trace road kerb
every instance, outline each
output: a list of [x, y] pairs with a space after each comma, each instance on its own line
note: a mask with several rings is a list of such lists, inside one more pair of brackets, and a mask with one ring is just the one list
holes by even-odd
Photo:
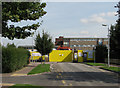
[[61, 76], [61, 73], [59, 73], [59, 76]]
[[12, 86], [16, 84], [8, 83], [3, 83], [1, 84], [0, 85], [1, 86]]
[[[106, 70], [101, 70], [103, 69], [98, 68], [99, 71], [106, 72]], [[95, 67], [91, 66], [86, 66], [91, 68], [93, 69], [97, 69]]]
[[63, 79], [62, 82], [63, 84], [67, 84], [66, 83]]
[[70, 86], [72, 86], [71, 82], [69, 85]]
[[27, 76], [27, 74], [13, 74], [10, 76]]
[[59, 77], [57, 74], [56, 78], [58, 79]]

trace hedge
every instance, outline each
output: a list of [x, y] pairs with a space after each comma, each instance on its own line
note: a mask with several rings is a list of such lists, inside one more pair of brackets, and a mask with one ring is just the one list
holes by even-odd
[[99, 63], [104, 63], [105, 62], [105, 58], [107, 58], [107, 47], [104, 45], [97, 45], [96, 47], [95, 54], [96, 62]]
[[29, 63], [29, 59], [30, 53], [29, 51], [22, 48], [18, 48], [10, 46], [6, 48], [4, 47], [2, 47], [2, 72], [5, 73], [13, 72], [19, 69], [20, 69], [25, 66]]

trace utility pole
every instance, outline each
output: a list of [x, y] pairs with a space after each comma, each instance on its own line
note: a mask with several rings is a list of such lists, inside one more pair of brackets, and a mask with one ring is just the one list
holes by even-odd
[[110, 66], [110, 34], [109, 25], [108, 28], [108, 66]]
[[34, 46], [33, 41], [34, 39], [32, 35], [32, 63], [33, 61], [33, 52]]
[[108, 26], [108, 66], [110, 66], [110, 34], [109, 25], [103, 24], [102, 24], [102, 26]]

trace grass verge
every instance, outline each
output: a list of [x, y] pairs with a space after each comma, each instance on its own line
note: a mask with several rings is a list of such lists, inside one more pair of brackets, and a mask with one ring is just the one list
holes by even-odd
[[39, 65], [30, 71], [27, 75], [35, 74], [45, 72], [49, 72], [50, 70], [50, 64], [41, 64]]
[[106, 66], [106, 64], [100, 63], [86, 63], [87, 65], [98, 66]]
[[111, 67], [103, 66], [105, 67], [100, 67], [100, 68], [111, 71], [116, 72], [120, 72], [120, 67], [115, 67], [109, 66]]
[[18, 84], [14, 85], [7, 88], [44, 88], [40, 86], [36, 86], [28, 84]]

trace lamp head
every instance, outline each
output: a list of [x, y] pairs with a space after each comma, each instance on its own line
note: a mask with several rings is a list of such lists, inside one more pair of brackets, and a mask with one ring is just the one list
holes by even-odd
[[102, 24], [102, 26], [108, 26], [106, 24]]

